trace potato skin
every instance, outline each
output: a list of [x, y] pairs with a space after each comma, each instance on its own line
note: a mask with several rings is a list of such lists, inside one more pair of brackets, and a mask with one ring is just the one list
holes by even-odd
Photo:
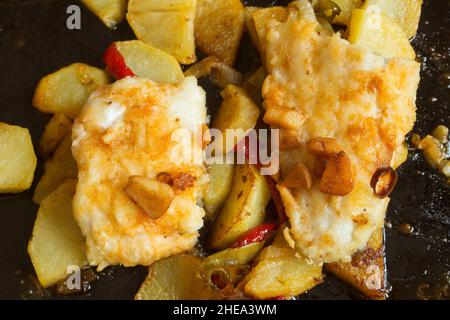
[[30, 135], [28, 129], [10, 125], [0, 122], [0, 193], [18, 193], [29, 189], [32, 183], [37, 162], [37, 160]]

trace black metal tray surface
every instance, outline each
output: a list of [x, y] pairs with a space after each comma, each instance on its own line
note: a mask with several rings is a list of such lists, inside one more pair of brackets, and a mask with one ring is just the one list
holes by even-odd
[[[101, 55], [111, 42], [135, 38], [127, 23], [123, 23], [115, 30], [109, 30], [91, 13], [82, 6], [81, 30], [68, 30], [66, 26], [67, 7], [75, 1], [63, 0], [2, 0], [0, 4], [0, 121], [29, 128], [35, 148], [49, 116], [37, 112], [31, 105], [31, 99], [38, 80], [45, 75], [74, 62], [82, 62], [102, 67]], [[443, 176], [429, 166], [420, 152], [411, 149], [407, 161], [399, 170], [399, 180], [387, 213], [386, 232], [386, 246], [390, 299], [449, 299], [450, 269], [450, 188]], [[413, 43], [423, 64], [422, 77], [417, 99], [418, 117], [414, 132], [423, 135], [428, 133], [439, 124], [450, 126], [450, 88], [443, 76], [450, 71], [450, 2], [446, 0], [425, 0], [419, 32]], [[34, 272], [26, 249], [38, 207], [31, 201], [33, 189], [19, 195], [0, 195], [0, 298], [7, 299], [63, 298], [51, 290], [40, 290], [34, 279]], [[129, 268], [112, 267], [103, 272], [87, 293], [69, 298], [92, 299], [131, 299], [146, 275], [146, 267]], [[358, 293], [329, 274], [323, 283], [299, 299], [357, 299], [362, 297]], [[249, 72], [257, 66], [258, 60], [255, 50], [246, 37], [240, 51], [237, 67], [241, 72]], [[208, 105], [212, 114], [220, 102], [218, 90], [205, 81], [201, 81], [208, 94]], [[279, 4], [284, 5], [289, 1], [248, 0], [246, 4], [264, 6]], [[42, 162], [39, 161], [34, 186], [42, 174]], [[405, 234], [401, 226], [406, 223], [412, 227], [412, 233]]]

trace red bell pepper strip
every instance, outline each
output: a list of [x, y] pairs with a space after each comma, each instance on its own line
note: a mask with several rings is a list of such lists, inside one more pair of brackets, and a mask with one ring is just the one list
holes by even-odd
[[131, 69], [129, 69], [125, 62], [124, 58], [117, 48], [114, 43], [108, 47], [103, 56], [103, 61], [105, 64], [107, 69], [116, 80], [124, 78], [128, 76], [136, 76]]
[[231, 246], [231, 248], [236, 248], [246, 246], [255, 243], [260, 242], [268, 238], [277, 228], [277, 224], [273, 223], [266, 223], [268, 224], [263, 224], [252, 229], [237, 239]]

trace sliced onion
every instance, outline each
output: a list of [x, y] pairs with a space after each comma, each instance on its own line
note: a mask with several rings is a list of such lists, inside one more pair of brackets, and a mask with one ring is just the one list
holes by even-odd
[[198, 78], [208, 76], [213, 83], [219, 87], [224, 88], [230, 84], [241, 85], [243, 81], [243, 77], [241, 73], [226, 64], [227, 63], [221, 62], [218, 58], [211, 56], [213, 57], [208, 57], [197, 63], [193, 65], [184, 73], [186, 77], [191, 76]]

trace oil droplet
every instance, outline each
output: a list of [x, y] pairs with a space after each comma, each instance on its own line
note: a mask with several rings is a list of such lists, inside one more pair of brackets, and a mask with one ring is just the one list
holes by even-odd
[[411, 234], [414, 232], [414, 229], [410, 224], [406, 223], [402, 223], [399, 227], [399, 231], [402, 233], [406, 235], [410, 235]]
[[445, 72], [440, 76], [438, 80], [439, 84], [448, 88], [450, 88], [450, 72]]

